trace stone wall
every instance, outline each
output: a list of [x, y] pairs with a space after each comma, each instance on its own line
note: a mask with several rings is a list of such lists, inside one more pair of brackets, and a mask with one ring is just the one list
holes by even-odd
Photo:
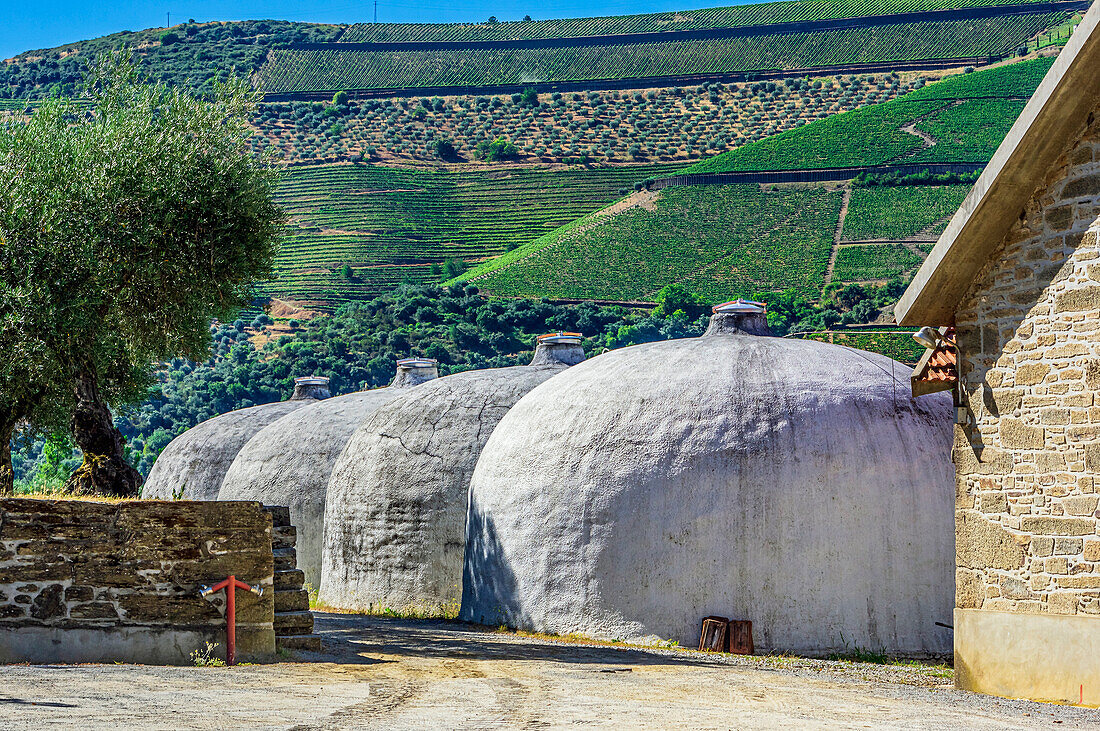
[[[1100, 544], [1097, 489], [1100, 476], [1100, 272], [1100, 113], [1094, 112], [1073, 143], [1049, 171], [999, 249], [975, 281], [956, 313], [963, 397], [969, 414], [956, 428], [954, 458], [957, 467], [956, 534], [957, 557], [956, 604], [959, 610], [1054, 616], [1100, 617]], [[1090, 691], [1073, 681], [1071, 701]], [[1100, 631], [1100, 621], [1066, 634]], [[960, 627], [956, 612], [956, 647], [958, 655]], [[1005, 636], [1020, 636], [1022, 624]], [[980, 631], [990, 638], [988, 625]]]
[[206, 600], [199, 595], [199, 586], [219, 581], [230, 574], [265, 589], [263, 598], [244, 591], [237, 591], [237, 637], [238, 659], [257, 658], [274, 653], [272, 519], [258, 503], [166, 502], [142, 501], [111, 503], [71, 500], [0, 499], [0, 662], [103, 662], [186, 663], [192, 651], [216, 641], [224, 657], [224, 591]]

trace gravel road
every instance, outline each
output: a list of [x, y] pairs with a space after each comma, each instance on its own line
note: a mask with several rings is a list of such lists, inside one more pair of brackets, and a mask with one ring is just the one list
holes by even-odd
[[585, 726], [670, 729], [847, 728], [935, 729], [1100, 728], [1100, 711], [987, 697], [955, 690], [940, 670], [783, 658], [716, 656], [680, 650], [650, 650], [565, 643], [483, 631], [455, 622], [318, 614], [317, 627], [324, 637], [324, 653], [299, 656], [301, 661], [227, 668], [161, 667], [125, 665], [36, 666], [11, 665], [0, 668], [0, 729], [76, 728], [85, 731], [97, 729], [324, 729], [555, 728]]

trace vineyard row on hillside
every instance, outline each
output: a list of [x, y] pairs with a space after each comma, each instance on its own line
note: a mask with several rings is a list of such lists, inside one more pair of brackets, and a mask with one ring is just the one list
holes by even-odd
[[519, 94], [514, 96], [363, 100], [339, 106], [311, 102], [262, 104], [254, 122], [261, 135], [254, 144], [272, 146], [288, 163], [329, 162], [362, 158], [374, 161], [439, 161], [441, 148], [454, 161], [475, 159], [478, 145], [502, 138], [515, 145], [518, 160], [558, 161], [579, 159], [619, 161], [693, 159], [706, 154], [721, 152], [833, 114], [892, 99], [924, 84], [927, 78], [884, 74], [820, 79], [793, 79], [737, 85], [711, 85], [683, 88], [540, 95], [532, 105]]
[[842, 64], [1003, 55], [1062, 18], [1062, 13], [1043, 13], [972, 21], [930, 22], [869, 28], [724, 39], [575, 48], [514, 49], [480, 49], [437, 51], [402, 51], [276, 50], [256, 75], [256, 83], [267, 92], [281, 93], [321, 90], [372, 89], [474, 85], [512, 85], [530, 82], [644, 78], [706, 73], [727, 73], [766, 69], [805, 68]]
[[452, 42], [564, 38], [676, 31], [799, 22], [989, 6], [1017, 4], [1021, 0], [788, 0], [784, 2], [761, 3], [665, 13], [516, 22], [433, 24], [363, 23], [350, 26], [338, 39], [342, 42]]
[[[807, 126], [781, 133], [758, 142], [702, 161], [685, 170], [685, 174], [772, 170], [792, 170], [886, 164], [987, 162], [1008, 131], [1041, 78], [1054, 60], [1047, 57], [975, 73], [973, 79], [957, 76], [889, 102], [829, 117]], [[974, 93], [987, 80], [989, 91], [1010, 90], [1013, 96], [1004, 98], [975, 98]], [[924, 132], [935, 140], [931, 147], [916, 131]], [[957, 86], [962, 96], [953, 98], [953, 91]], [[1010, 79], [1016, 82], [1010, 86], [1003, 82]]]
[[639, 166], [624, 168], [549, 170], [517, 169], [499, 173], [401, 170], [364, 165], [300, 168], [289, 173], [276, 198], [292, 217], [292, 226], [276, 263], [276, 279], [264, 286], [265, 294], [325, 302], [326, 309], [344, 300], [376, 295], [401, 282], [440, 279], [439, 264], [448, 257], [474, 262], [511, 249], [614, 201], [623, 187], [629, 188], [640, 175], [668, 173], [673, 166]]

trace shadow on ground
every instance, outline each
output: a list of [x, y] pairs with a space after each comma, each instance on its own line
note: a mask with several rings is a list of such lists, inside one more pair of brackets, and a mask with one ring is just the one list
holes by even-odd
[[374, 653], [406, 657], [481, 660], [533, 660], [574, 664], [644, 665], [653, 666], [709, 666], [717, 664], [704, 658], [679, 657], [627, 648], [605, 647], [555, 643], [531, 638], [516, 639], [509, 635], [494, 636], [481, 626], [446, 620], [421, 620], [315, 612], [316, 632], [323, 637], [324, 651], [316, 658], [345, 663], [377, 663], [376, 659], [362, 657], [360, 653]]

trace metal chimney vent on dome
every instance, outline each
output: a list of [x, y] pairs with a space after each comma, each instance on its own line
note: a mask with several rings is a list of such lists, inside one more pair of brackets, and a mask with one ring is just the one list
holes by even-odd
[[418, 385], [425, 382], [436, 379], [438, 375], [438, 363], [435, 359], [420, 357], [414, 357], [397, 360], [397, 372], [389, 387], [394, 388], [405, 388]]
[[397, 361], [397, 367], [402, 368], [410, 369], [417, 368], [428, 368], [437, 367], [437, 361], [429, 358], [406, 358]]
[[538, 344], [556, 345], [557, 344], [578, 345], [582, 343], [583, 337], [582, 333], [567, 332], [559, 331], [557, 332], [544, 334], [537, 337]]
[[317, 399], [322, 399], [329, 398], [331, 394], [328, 389], [329, 378], [315, 375], [303, 377], [297, 377], [294, 379], [295, 385], [293, 394], [290, 400]]
[[771, 335], [767, 322], [766, 303], [748, 300], [739, 299], [719, 304], [712, 307], [712, 314], [706, 335], [732, 334], [736, 333], [756, 335]]
[[711, 311], [715, 314], [766, 314], [766, 304], [762, 302], [751, 301], [738, 298], [740, 299], [713, 306]]

